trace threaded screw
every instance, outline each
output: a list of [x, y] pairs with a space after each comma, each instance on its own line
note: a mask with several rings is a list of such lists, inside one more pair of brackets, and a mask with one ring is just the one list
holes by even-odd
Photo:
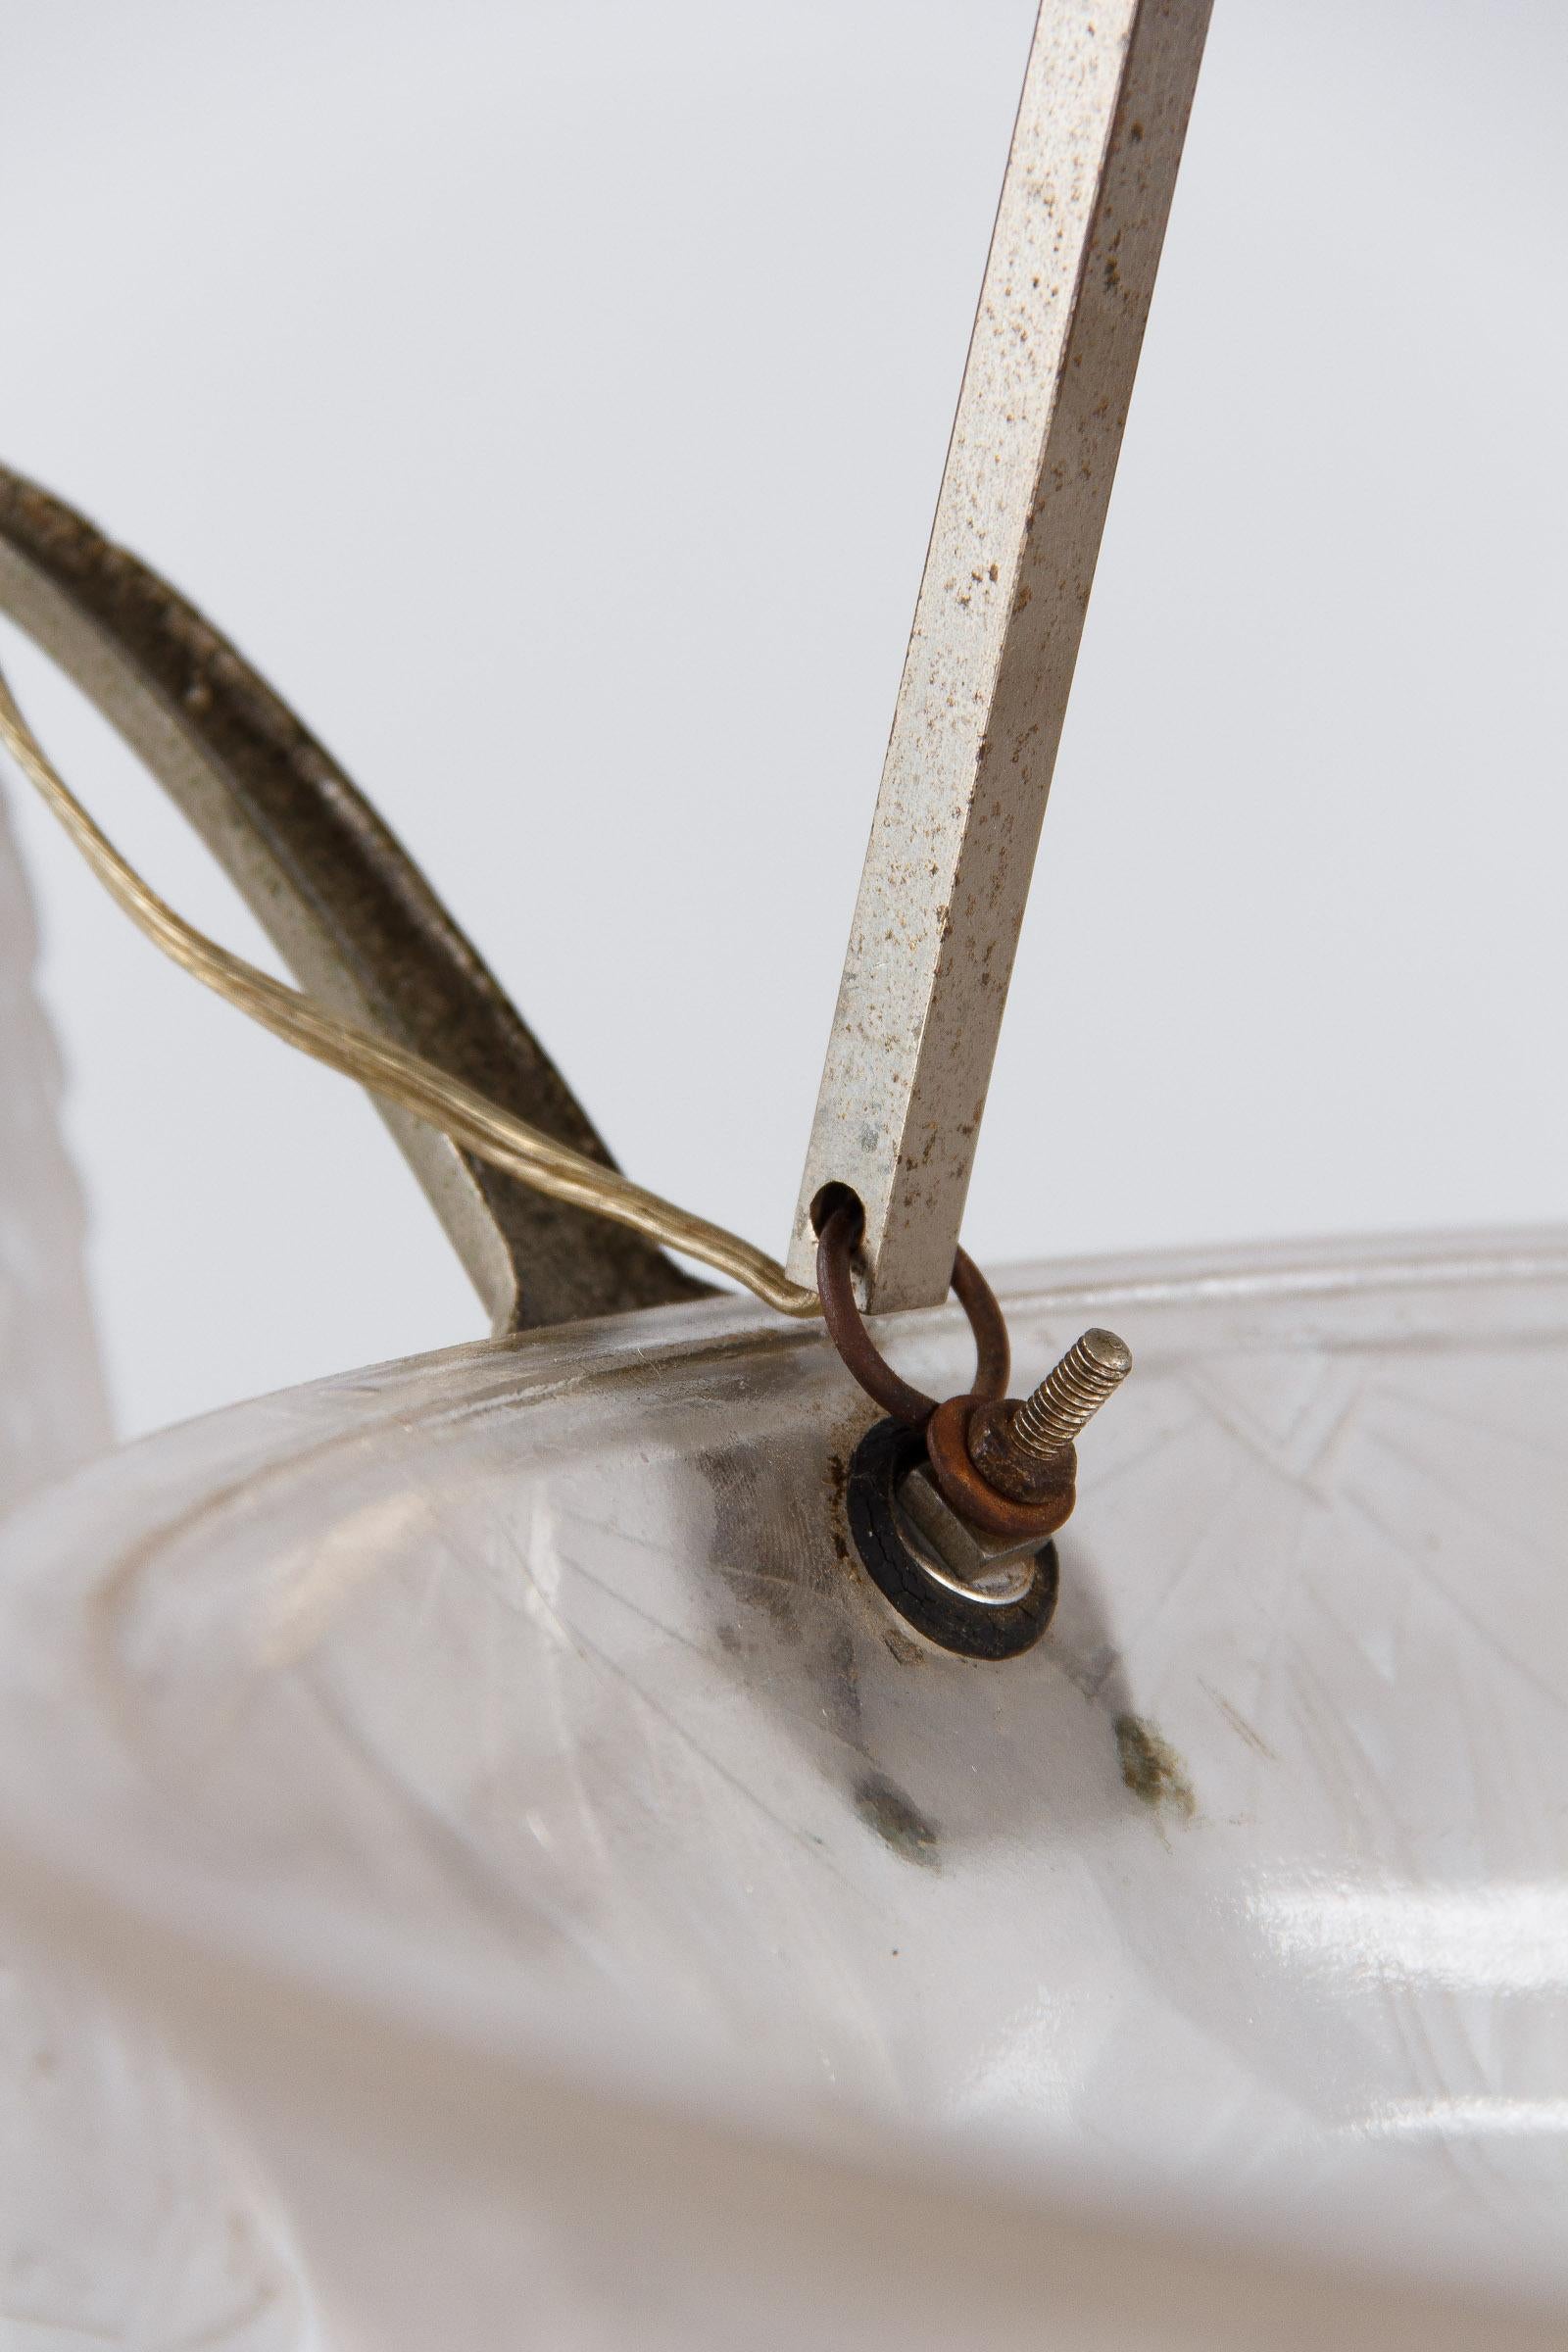
[[1132, 1369], [1132, 1353], [1123, 1340], [1110, 1331], [1096, 1327], [1085, 1332], [1013, 1414], [1007, 1435], [1020, 1451], [1039, 1463], [1050, 1459], [1067, 1447]]

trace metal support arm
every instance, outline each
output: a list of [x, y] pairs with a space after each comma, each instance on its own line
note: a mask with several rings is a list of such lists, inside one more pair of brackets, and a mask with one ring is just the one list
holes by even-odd
[[[562, 1077], [406, 852], [335, 762], [245, 661], [177, 592], [60, 500], [0, 467], [0, 611], [27, 631], [77, 683], [164, 785], [238, 887], [301, 985], [331, 1008], [423, 1055], [564, 1144], [611, 1165], [608, 1152]], [[500, 1332], [700, 1296], [709, 1289], [628, 1229], [550, 1199], [476, 1159], [432, 1128], [393, 1107], [379, 1106]]]
[[1210, 0], [1044, 0], [1034, 39], [887, 755], [793, 1234], [789, 1273], [808, 1281], [815, 1249], [811, 1204], [827, 1184], [849, 1185], [863, 1203], [866, 1304], [881, 1311], [933, 1305], [948, 1288], [1011, 968], [1207, 24]]

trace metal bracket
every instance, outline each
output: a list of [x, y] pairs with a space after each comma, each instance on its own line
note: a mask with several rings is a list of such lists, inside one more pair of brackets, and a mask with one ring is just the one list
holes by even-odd
[[[333, 1009], [417, 1052], [576, 1151], [614, 1164], [568, 1087], [401, 845], [322, 747], [236, 651], [178, 593], [63, 502], [0, 466], [0, 608], [53, 657], [146, 762], [235, 883], [302, 986]], [[555, 1201], [478, 1161], [422, 1121], [377, 1104], [448, 1234], [499, 1332], [705, 1296], [709, 1289], [629, 1229]]]
[[1011, 968], [1209, 15], [1210, 0], [1044, 0], [1038, 20], [889, 745], [806, 1167], [788, 1264], [793, 1279], [808, 1282], [816, 1247], [811, 1206], [827, 1185], [848, 1186], [862, 1203], [866, 1305], [884, 1311], [934, 1305], [947, 1293]]

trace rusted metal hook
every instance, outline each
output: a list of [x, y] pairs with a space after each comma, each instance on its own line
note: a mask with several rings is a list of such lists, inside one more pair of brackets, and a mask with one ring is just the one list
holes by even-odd
[[[819, 1227], [816, 1264], [818, 1288], [826, 1329], [848, 1369], [866, 1393], [890, 1415], [921, 1432], [938, 1410], [938, 1401], [902, 1379], [889, 1365], [871, 1339], [854, 1295], [852, 1257], [863, 1224], [863, 1210], [852, 1195], [833, 1205]], [[1010, 1369], [1010, 1342], [1000, 1303], [975, 1263], [960, 1248], [956, 1255], [951, 1284], [967, 1316], [976, 1343], [976, 1371], [969, 1396], [977, 1401], [1000, 1401], [1005, 1395]]]
[[860, 1202], [846, 1190], [818, 1199], [817, 1281], [827, 1330], [848, 1370], [890, 1417], [864, 1434], [850, 1468], [850, 1517], [862, 1562], [883, 1592], [908, 1620], [943, 1645], [975, 1656], [1012, 1656], [1040, 1637], [1054, 1604], [1057, 1563], [1048, 1541], [1072, 1513], [1076, 1488], [1076, 1435], [1131, 1369], [1131, 1352], [1116, 1335], [1097, 1328], [1085, 1333], [1025, 1400], [1005, 1396], [1011, 1351], [1002, 1309], [984, 1277], [960, 1249], [952, 1279], [974, 1335], [977, 1356], [973, 1387], [939, 1403], [895, 1373], [871, 1339], [853, 1290], [853, 1262], [864, 1222]]

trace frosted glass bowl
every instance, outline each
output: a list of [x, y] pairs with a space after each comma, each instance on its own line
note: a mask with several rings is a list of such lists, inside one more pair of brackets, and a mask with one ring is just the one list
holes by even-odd
[[[1087, 1439], [1054, 1626], [1025, 1658], [983, 1666], [927, 1646], [859, 1570], [842, 1516], [844, 1464], [874, 1415], [818, 1333], [731, 1300], [649, 1313], [392, 1365], [229, 1410], [101, 1459], [0, 1529], [0, 1889], [32, 1979], [96, 2020], [65, 2071], [37, 2073], [14, 2036], [11, 2165], [29, 2184], [37, 2313], [122, 2328], [137, 2294], [145, 2340], [266, 2345], [1028, 2343], [1134, 2345], [1560, 2341], [1568, 2300], [1568, 1239], [1547, 1234], [1016, 1273], [1003, 1288], [1024, 1371], [1097, 1320], [1126, 1334], [1138, 1370]], [[970, 1343], [948, 1309], [899, 1323], [899, 1363], [939, 1395], [963, 1384]], [[97, 2235], [73, 2272], [67, 2206], [91, 2190]]]

